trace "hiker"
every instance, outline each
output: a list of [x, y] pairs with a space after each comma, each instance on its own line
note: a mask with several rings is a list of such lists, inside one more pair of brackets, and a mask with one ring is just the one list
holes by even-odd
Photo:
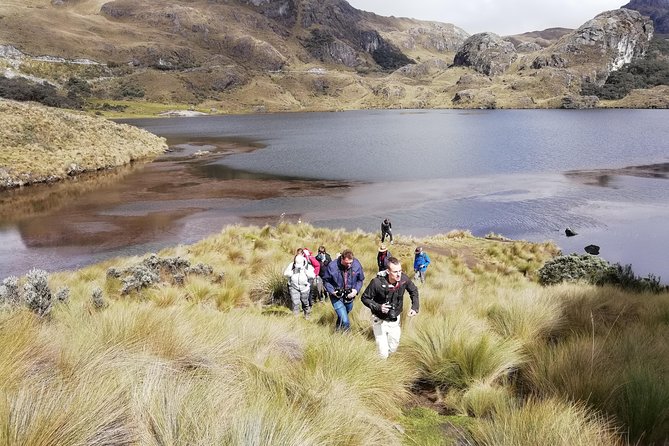
[[431, 262], [429, 256], [424, 252], [422, 247], [418, 246], [415, 250], [414, 265], [414, 271], [415, 273], [414, 280], [419, 280], [423, 283], [425, 283], [426, 272], [427, 268]]
[[384, 243], [386, 235], [388, 235], [390, 240], [390, 244], [393, 244], [392, 225], [389, 219], [385, 218], [381, 224], [381, 243]]
[[325, 270], [323, 277], [324, 286], [329, 294], [332, 305], [337, 315], [336, 329], [344, 331], [350, 330], [350, 321], [348, 315], [353, 307], [353, 301], [355, 297], [359, 293], [364, 281], [364, 273], [361, 264], [354, 256], [353, 252], [349, 249], [344, 249], [339, 258], [329, 263]]
[[309, 298], [310, 290], [310, 284], [309, 280], [315, 278], [315, 273], [313, 267], [307, 261], [304, 255], [297, 253], [293, 261], [289, 263], [284, 271], [284, 275], [288, 280], [288, 284], [292, 305], [292, 311], [294, 316], [298, 316], [300, 311], [300, 304], [305, 317], [309, 319], [311, 311], [311, 306]]
[[327, 266], [332, 260], [330, 254], [326, 252], [326, 250], [325, 246], [321, 245], [322, 246], [319, 246], [317, 255], [315, 256], [316, 258], [319, 262], [321, 266], [321, 277], [322, 275], [323, 268]]
[[317, 286], [317, 299], [320, 301], [324, 301], [329, 296], [323, 285], [322, 277], [324, 273], [327, 266], [332, 260], [331, 256], [326, 251], [325, 245], [319, 246], [317, 255], [315, 256], [318, 261], [320, 265], [319, 277], [315, 278], [315, 282]]
[[378, 251], [377, 258], [377, 264], [379, 272], [386, 270], [387, 264], [387, 259], [391, 257], [392, 255], [388, 250], [385, 244], [381, 244]]
[[419, 294], [416, 286], [402, 270], [400, 262], [396, 257], [388, 257], [387, 262], [387, 268], [372, 279], [364, 291], [361, 298], [362, 303], [372, 311], [372, 326], [379, 354], [385, 359], [398, 348], [401, 334], [400, 319], [402, 313], [404, 293], [408, 290], [411, 301], [411, 308], [408, 314], [411, 318], [419, 312]]
[[316, 257], [312, 254], [310, 250], [306, 248], [302, 248], [303, 255], [312, 266], [314, 269], [316, 275], [319, 275], [320, 271], [320, 264]]
[[310, 293], [309, 300], [310, 298], [310, 303], [312, 306], [316, 292], [317, 286], [318, 288], [317, 280], [320, 281], [320, 264], [316, 258], [311, 252], [308, 248], [302, 248], [304, 256], [314, 269], [315, 277], [309, 281], [310, 285]]

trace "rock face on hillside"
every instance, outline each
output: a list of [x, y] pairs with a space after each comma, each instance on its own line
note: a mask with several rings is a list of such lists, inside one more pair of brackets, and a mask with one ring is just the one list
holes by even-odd
[[498, 75], [504, 72], [517, 58], [517, 54], [513, 44], [504, 40], [499, 36], [493, 33], [485, 33], [474, 34], [468, 38], [455, 56], [453, 65], [470, 67], [479, 72], [491, 76]]
[[563, 68], [584, 67], [584, 78], [590, 81], [603, 82], [611, 72], [620, 68], [625, 64], [644, 56], [649, 46], [653, 33], [653, 26], [651, 20], [632, 10], [620, 9], [601, 13], [574, 31], [564, 36], [555, 44], [547, 48], [532, 61], [531, 67], [535, 69], [546, 67]]
[[638, 11], [642, 15], [650, 17], [653, 22], [656, 33], [665, 34], [669, 34], [669, 0], [633, 0], [622, 7], [624, 8]]
[[[451, 24], [434, 22], [420, 22], [410, 19], [396, 19], [397, 23], [393, 23], [395, 30], [390, 30], [390, 26], [384, 28], [389, 30], [383, 33], [384, 29], [380, 30], [383, 34], [400, 48], [404, 50], [414, 50], [422, 48], [440, 53], [456, 52], [462, 45], [469, 36], [465, 31]], [[398, 24], [407, 26], [400, 26], [404, 29], [397, 30]], [[377, 20], [379, 23], [382, 19]]]

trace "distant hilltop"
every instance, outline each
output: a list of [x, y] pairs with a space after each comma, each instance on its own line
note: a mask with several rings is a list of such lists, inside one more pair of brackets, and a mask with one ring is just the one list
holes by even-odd
[[[518, 108], [667, 107], [669, 43], [662, 37], [654, 37], [654, 26], [664, 26], [669, 8], [664, 0], [631, 1], [629, 8], [604, 12], [575, 30], [556, 28], [510, 36], [482, 33], [472, 36], [453, 24], [380, 16], [354, 8], [343, 0], [192, 0], [187, 3], [163, 0], [52, 0], [48, 6], [37, 0], [0, 5], [0, 74], [0, 96], [23, 101], [51, 96], [49, 105], [93, 110], [108, 115], [131, 113], [136, 104], [157, 104], [164, 108], [147, 114], [187, 107], [214, 113], [383, 108]], [[627, 78], [649, 70], [628, 69], [633, 65], [646, 63], [653, 68], [647, 79]], [[623, 81], [607, 82], [613, 72], [624, 72]], [[35, 85], [50, 89], [48, 93], [30, 94]], [[645, 16], [652, 7], [651, 18]]]

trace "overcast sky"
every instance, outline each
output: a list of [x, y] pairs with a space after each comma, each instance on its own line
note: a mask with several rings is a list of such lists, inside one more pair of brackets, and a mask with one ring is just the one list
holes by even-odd
[[451, 23], [463, 29], [470, 34], [488, 31], [503, 35], [517, 34], [554, 27], [577, 28], [600, 12], [616, 9], [628, 3], [629, 0], [348, 0], [351, 6], [385, 16], [407, 17]]

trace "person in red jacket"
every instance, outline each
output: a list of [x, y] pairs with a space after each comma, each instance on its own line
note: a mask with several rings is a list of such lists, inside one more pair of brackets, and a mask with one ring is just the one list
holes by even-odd
[[315, 277], [308, 282], [311, 284], [309, 300], [311, 305], [313, 305], [314, 300], [318, 299], [318, 291], [322, 286], [322, 281], [319, 275], [320, 273], [321, 265], [317, 258], [314, 256], [310, 250], [306, 248], [302, 248], [303, 254], [307, 261], [311, 264], [313, 268], [315, 273]]

